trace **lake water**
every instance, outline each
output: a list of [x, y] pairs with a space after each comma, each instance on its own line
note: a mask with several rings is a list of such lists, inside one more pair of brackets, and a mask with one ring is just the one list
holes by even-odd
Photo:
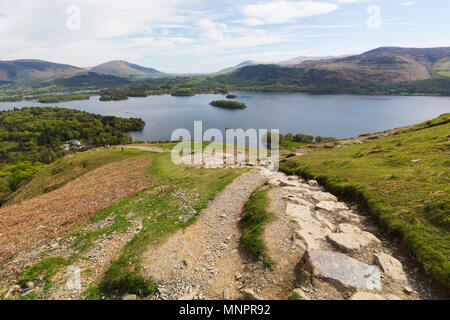
[[64, 102], [56, 104], [41, 104], [36, 102], [0, 103], [0, 111], [15, 107], [53, 105], [81, 110], [98, 114], [125, 117], [140, 117], [148, 124], [143, 132], [132, 133], [133, 138], [146, 141], [153, 141], [161, 139], [170, 139], [173, 129], [186, 128], [192, 132], [194, 120], [203, 120], [203, 129], [216, 128], [225, 132], [225, 128], [260, 129], [278, 129], [283, 133], [303, 133], [315, 136], [319, 135], [340, 138], [354, 137], [364, 133], [370, 133], [422, 122], [433, 118], [450, 111], [450, 97], [417, 97], [383, 96], [333, 95], [313, 95], [301, 93], [269, 93], [237, 92], [237, 101], [245, 103], [248, 108], [244, 110], [232, 110], [213, 107], [209, 105], [210, 101], [225, 99], [225, 95], [197, 95], [192, 97], [150, 96], [146, 98], [131, 98], [125, 101], [111, 102], [100, 102], [98, 97], [93, 97], [89, 100]]

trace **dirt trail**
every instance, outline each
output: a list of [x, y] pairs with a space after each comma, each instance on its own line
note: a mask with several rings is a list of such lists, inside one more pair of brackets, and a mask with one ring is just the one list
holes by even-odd
[[251, 193], [265, 181], [266, 177], [258, 170], [252, 170], [236, 179], [219, 194], [200, 215], [196, 223], [184, 230], [179, 231], [159, 247], [153, 247], [144, 254], [144, 268], [146, 275], [158, 281], [160, 294], [155, 298], [168, 299], [222, 299], [226, 288], [232, 298], [239, 298], [239, 289], [236, 285], [236, 279], [244, 273], [245, 255], [240, 245], [240, 231], [238, 225], [242, 210]]

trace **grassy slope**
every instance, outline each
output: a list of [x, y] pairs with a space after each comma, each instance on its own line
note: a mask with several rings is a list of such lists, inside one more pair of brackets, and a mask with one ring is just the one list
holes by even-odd
[[[198, 214], [214, 196], [246, 169], [202, 169], [191, 167], [174, 165], [170, 158], [170, 153], [154, 153], [127, 148], [123, 154], [120, 150], [111, 150], [83, 153], [57, 161], [40, 172], [23, 191], [25, 197], [32, 197], [41, 193], [50, 186], [60, 186], [89, 171], [108, 163], [143, 154], [152, 158], [152, 164], [148, 170], [148, 179], [157, 179], [156, 186], [98, 212], [91, 217], [91, 224], [108, 218], [114, 218], [114, 224], [99, 230], [84, 232], [80, 230], [67, 237], [75, 237], [76, 254], [68, 259], [57, 257], [49, 257], [22, 271], [19, 280], [20, 285], [39, 275], [44, 275], [47, 289], [51, 287], [51, 277], [59, 272], [64, 272], [64, 268], [80, 259], [80, 254], [90, 249], [95, 241], [103, 236], [121, 232], [131, 226], [131, 221], [140, 217], [143, 221], [143, 228], [125, 247], [120, 255], [112, 263], [100, 284], [89, 289], [86, 293], [89, 299], [98, 299], [104, 296], [113, 298], [118, 294], [128, 292], [146, 296], [154, 292], [156, 285], [151, 279], [144, 279], [140, 274], [141, 255], [150, 245], [154, 245], [165, 239], [169, 234], [194, 222], [196, 217], [191, 215], [193, 209]], [[180, 189], [186, 193], [187, 200], [179, 196]], [[126, 217], [131, 212], [136, 214], [132, 217]], [[187, 215], [189, 219], [181, 219]]]
[[[318, 179], [331, 191], [345, 199], [354, 200], [378, 217], [390, 230], [399, 234], [411, 248], [429, 273], [446, 286], [450, 288], [450, 207], [449, 203], [450, 187], [449, 161], [450, 147], [450, 114], [445, 114], [438, 118], [379, 140], [349, 147], [327, 150], [285, 160], [280, 166], [283, 171]], [[421, 159], [417, 162], [411, 161]]]
[[[185, 222], [179, 219], [193, 210], [199, 213], [215, 195], [245, 170], [241, 169], [221, 169], [207, 170], [183, 166], [175, 166], [170, 159], [170, 153], [153, 154], [153, 163], [149, 170], [150, 176], [158, 180], [157, 186], [136, 196], [100, 212], [94, 217], [94, 221], [114, 214], [117, 220], [123, 219], [130, 212], [136, 212], [138, 217], [143, 218], [143, 230], [139, 233], [128, 243], [119, 257], [115, 260], [106, 273], [103, 281], [96, 287], [91, 289], [88, 298], [98, 298], [100, 293], [107, 296], [114, 294], [119, 294], [127, 292], [145, 296], [153, 293], [157, 286], [150, 280], [144, 279], [140, 276], [141, 256], [150, 245], [154, 245], [165, 239], [169, 234], [181, 228], [185, 228], [195, 221], [194, 217]], [[184, 189], [190, 201], [184, 201], [173, 193]]]
[[112, 162], [123, 160], [146, 153], [133, 149], [126, 149], [123, 153], [116, 149], [110, 150], [95, 151], [77, 154], [76, 156], [69, 156], [58, 160], [47, 166], [42, 170], [38, 172], [28, 184], [24, 186], [12, 195], [8, 201], [8, 204], [17, 203], [51, 191], [57, 189], [83, 175], [102, 166]]

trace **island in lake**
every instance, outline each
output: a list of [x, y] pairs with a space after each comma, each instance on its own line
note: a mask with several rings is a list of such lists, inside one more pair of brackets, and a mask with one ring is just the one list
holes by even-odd
[[220, 100], [218, 101], [213, 101], [209, 104], [212, 106], [224, 108], [233, 109], [245, 109], [248, 107], [243, 103], [241, 103], [233, 101]]

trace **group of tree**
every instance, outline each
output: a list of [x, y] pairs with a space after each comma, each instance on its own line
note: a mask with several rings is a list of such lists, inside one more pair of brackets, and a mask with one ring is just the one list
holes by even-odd
[[235, 109], [244, 109], [248, 107], [243, 103], [241, 103], [234, 101], [220, 100], [218, 101], [214, 101], [210, 102], [210, 105], [213, 106], [222, 108]]
[[107, 145], [113, 145], [130, 143], [132, 139], [126, 132], [143, 130], [145, 122], [140, 119], [134, 118], [127, 119], [110, 116], [96, 115], [81, 111], [62, 108], [46, 107], [24, 107], [26, 108], [0, 111], [0, 204], [8, 195], [19, 187], [44, 165], [52, 162], [68, 152], [60, 147], [67, 141], [76, 139], [82, 141], [86, 147], [93, 147]]
[[299, 133], [297, 134], [296, 134], [289, 133], [284, 135], [280, 135], [280, 139], [290, 141], [297, 142], [314, 143], [312, 142], [320, 143], [333, 142], [337, 140], [336, 138], [332, 137], [328, 137], [316, 136], [316, 137], [309, 135]]

